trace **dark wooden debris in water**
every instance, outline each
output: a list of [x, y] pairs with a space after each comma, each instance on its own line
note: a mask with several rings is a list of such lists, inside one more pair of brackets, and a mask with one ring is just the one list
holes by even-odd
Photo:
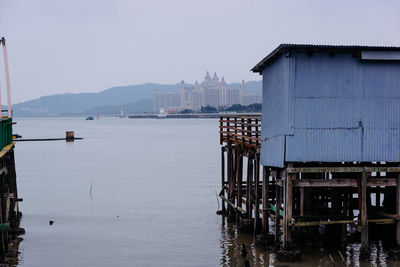
[[[341, 229], [339, 236], [345, 236], [349, 225], [360, 233], [360, 240], [363, 251], [367, 251], [370, 227], [381, 227], [387, 225], [393, 225], [394, 233], [386, 233], [396, 237], [396, 242], [400, 247], [400, 163], [360, 162], [322, 163], [316, 162], [287, 162], [283, 168], [260, 166], [261, 134], [261, 117], [255, 116], [221, 116], [220, 123], [221, 165], [222, 163], [221, 184], [222, 189], [219, 195], [223, 201], [222, 213], [234, 218], [239, 230], [247, 232], [251, 229], [258, 243], [265, 247], [274, 245], [277, 250], [285, 250], [293, 252], [292, 248], [296, 246], [295, 236], [315, 227], [323, 226], [328, 229]], [[273, 221], [274, 229], [270, 227]]]

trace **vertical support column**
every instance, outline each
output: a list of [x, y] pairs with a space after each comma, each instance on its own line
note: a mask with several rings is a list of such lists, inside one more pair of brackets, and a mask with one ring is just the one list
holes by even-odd
[[263, 167], [263, 171], [262, 192], [262, 232], [265, 236], [269, 235], [269, 214], [268, 210], [269, 210], [268, 204], [269, 194], [269, 180], [270, 172], [268, 167], [264, 166]]
[[[237, 188], [236, 195], [236, 206], [242, 208], [242, 185], [243, 165], [243, 153], [242, 149], [238, 149], [236, 155], [236, 181], [237, 185], [236, 190]], [[236, 215], [236, 223], [238, 226], [240, 219], [240, 214], [237, 210]]]
[[[399, 215], [400, 215], [400, 173], [398, 173], [397, 176], [396, 194], [396, 214]], [[397, 221], [396, 228], [396, 241], [398, 246], [400, 246], [400, 221]]]
[[252, 195], [253, 171], [253, 156], [250, 152], [248, 158], [247, 177], [246, 196], [246, 210], [248, 219], [252, 219]]
[[286, 174], [285, 172], [284, 181], [284, 209], [283, 230], [283, 244], [284, 248], [288, 247], [292, 240], [291, 235], [291, 224], [293, 208], [293, 189], [292, 184], [293, 174]]
[[[225, 159], [225, 147], [221, 147], [221, 191], [224, 196], [225, 194]], [[222, 200], [222, 214], [225, 215], [226, 211], [225, 206], [225, 202], [226, 201]]]
[[299, 211], [300, 215], [300, 216], [304, 216], [304, 192], [305, 188], [303, 187], [302, 187], [299, 189], [300, 193], [300, 208], [299, 206], [300, 212]]
[[279, 247], [280, 233], [280, 210], [282, 203], [282, 189], [278, 184], [278, 180], [281, 180], [282, 182], [283, 170], [279, 170], [277, 173], [276, 182], [276, 197], [275, 216], [275, 238], [274, 242], [275, 248], [278, 248]]
[[255, 165], [254, 188], [255, 197], [254, 213], [254, 234], [255, 236], [258, 232], [258, 231], [259, 225], [258, 227], [259, 221], [259, 196], [260, 198], [259, 189], [260, 171], [259, 164], [259, 154], [256, 154], [255, 157]]
[[368, 233], [367, 212], [367, 180], [369, 173], [367, 173], [364, 169], [362, 173], [361, 184], [361, 234], [361, 247], [366, 248], [368, 244]]
[[[227, 192], [228, 194], [228, 200], [231, 201], [232, 201], [233, 188], [232, 178], [233, 174], [233, 156], [232, 149], [229, 145], [227, 148], [227, 164], [228, 170], [227, 174], [228, 188]], [[232, 215], [232, 208], [229, 204], [228, 207], [228, 215]]]

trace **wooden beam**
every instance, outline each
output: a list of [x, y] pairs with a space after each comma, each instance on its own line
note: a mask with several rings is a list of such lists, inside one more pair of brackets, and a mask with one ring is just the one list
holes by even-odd
[[[322, 225], [341, 224], [353, 224], [360, 223], [360, 220], [354, 220], [348, 219], [350, 220], [340, 220], [320, 221], [316, 221], [300, 222], [296, 222], [291, 225], [294, 227], [300, 227], [315, 226]], [[385, 219], [370, 219], [369, 218], [368, 223], [387, 224], [392, 224], [396, 222], [394, 221], [396, 220], [388, 218], [390, 219], [383, 218]]]
[[302, 168], [288, 168], [286, 169], [287, 173], [315, 173], [336, 172], [344, 172], [349, 173], [353, 172], [357, 173], [361, 173], [365, 170], [367, 172], [400, 172], [400, 167], [304, 167]]
[[6, 154], [7, 154], [8, 151], [14, 148], [15, 144], [16, 143], [11, 143], [13, 144], [10, 144], [4, 147], [0, 152], [0, 158], [1, 158]]
[[240, 207], [237, 207], [235, 204], [230, 201], [225, 197], [221, 195], [220, 194], [221, 199], [222, 199], [227, 203], [234, 209], [238, 211], [243, 214], [247, 214], [245, 213], [247, 212]]
[[[293, 187], [357, 187], [357, 179], [302, 179], [300, 180], [293, 180]], [[367, 184], [368, 187], [373, 186], [397, 186], [397, 178], [373, 178], [373, 177], [368, 179]], [[282, 186], [281, 181], [279, 181], [279, 185]]]

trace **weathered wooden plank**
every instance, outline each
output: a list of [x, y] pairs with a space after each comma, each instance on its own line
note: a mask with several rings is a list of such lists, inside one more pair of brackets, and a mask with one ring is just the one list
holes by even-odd
[[8, 151], [14, 148], [15, 144], [16, 143], [11, 143], [13, 144], [10, 144], [4, 147], [0, 152], [0, 158], [1, 158], [8, 153]]
[[224, 196], [220, 195], [221, 200], [222, 199], [234, 209], [238, 211], [243, 214], [246, 214], [246, 211], [245, 210], [241, 208], [236, 206], [235, 204], [230, 201]]

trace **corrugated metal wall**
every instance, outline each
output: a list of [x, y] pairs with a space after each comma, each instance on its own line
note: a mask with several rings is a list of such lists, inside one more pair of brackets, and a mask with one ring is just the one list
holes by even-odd
[[[311, 56], [304, 53], [292, 53], [290, 57], [283, 55], [263, 71], [263, 139], [261, 160], [263, 165], [282, 167], [285, 160], [289, 162], [317, 161], [326, 162], [359, 161], [400, 161], [400, 61], [362, 61], [351, 54], [338, 53], [333, 55], [326, 53], [315, 53]], [[285, 137], [282, 144], [271, 138], [274, 134]]]
[[286, 58], [280, 57], [274, 63], [263, 71], [263, 81], [262, 130], [261, 160], [260, 160], [263, 165], [268, 166], [278, 166], [282, 165], [284, 161], [285, 135], [288, 134], [289, 123], [287, 119], [288, 117], [288, 91], [287, 87], [288, 67], [286, 62]]

